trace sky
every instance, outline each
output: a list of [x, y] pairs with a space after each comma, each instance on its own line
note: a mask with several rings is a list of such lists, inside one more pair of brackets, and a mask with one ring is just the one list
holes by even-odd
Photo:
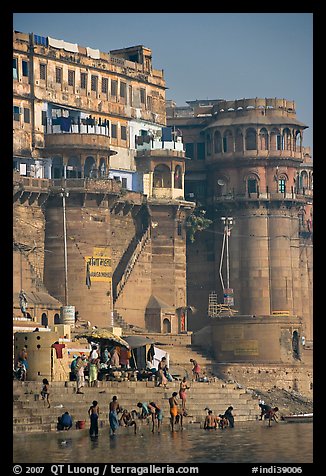
[[152, 50], [153, 64], [154, 69], [163, 69], [167, 88], [166, 98], [175, 101], [178, 107], [186, 105], [186, 101], [198, 99], [219, 99], [232, 100], [246, 98], [282, 98], [295, 101], [298, 120], [308, 126], [303, 135], [303, 145], [313, 147], [313, 13], [135, 13], [13, 13], [13, 29], [25, 33], [31, 33], [63, 40], [107, 52], [111, 50], [138, 45], [142, 45]]

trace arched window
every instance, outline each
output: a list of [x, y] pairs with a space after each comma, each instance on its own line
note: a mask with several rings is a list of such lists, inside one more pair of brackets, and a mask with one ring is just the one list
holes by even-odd
[[307, 189], [308, 187], [308, 175], [306, 171], [302, 171], [301, 173], [300, 180], [301, 188], [303, 188]]
[[92, 157], [90, 156], [86, 158], [84, 168], [84, 177], [91, 178], [95, 178], [97, 174], [96, 171], [97, 173], [95, 166], [95, 159]]
[[42, 326], [47, 327], [48, 327], [48, 318], [46, 313], [42, 313], [41, 322]]
[[175, 167], [174, 178], [174, 188], [181, 189], [182, 187], [182, 171], [180, 165], [178, 165]]
[[276, 128], [272, 130], [270, 136], [270, 149], [275, 151], [276, 150], [281, 150], [281, 135], [279, 129], [276, 129]]
[[284, 175], [279, 175], [278, 178], [278, 192], [281, 193], [286, 193], [286, 187], [287, 177]]
[[106, 160], [103, 158], [100, 159], [99, 172], [99, 177], [105, 177], [107, 174]]
[[67, 178], [81, 178], [81, 168], [80, 159], [76, 157], [70, 157], [68, 161], [67, 168]]
[[259, 135], [260, 143], [260, 149], [263, 150], [268, 150], [269, 148], [268, 132], [266, 128], [262, 128], [260, 131]]
[[157, 188], [171, 188], [171, 173], [169, 167], [163, 164], [160, 164], [155, 167], [154, 172], [154, 187]]
[[250, 128], [246, 130], [246, 150], [253, 150], [257, 149], [256, 132], [254, 129]]
[[287, 128], [285, 128], [283, 132], [283, 138], [284, 150], [291, 150], [291, 133], [289, 129]]
[[232, 152], [233, 148], [233, 140], [232, 142], [233, 137], [232, 133], [230, 130], [226, 130], [223, 137], [223, 150], [225, 153], [230, 152]]
[[247, 177], [247, 192], [248, 194], [253, 193], [258, 193], [259, 189], [258, 184], [258, 180], [256, 176], [255, 175], [251, 175]]
[[221, 153], [222, 151], [222, 144], [221, 135], [219, 131], [215, 131], [214, 136], [214, 153]]
[[294, 134], [295, 140], [295, 151], [300, 151], [301, 149], [301, 134], [299, 130], [297, 130], [297, 132], [296, 130]]
[[61, 157], [54, 157], [52, 160], [52, 178], [55, 179], [59, 179], [59, 178], [63, 177], [63, 158]]
[[171, 333], [171, 323], [169, 319], [165, 318], [163, 321], [163, 333]]
[[55, 313], [54, 318], [54, 324], [60, 324], [60, 315], [57, 313]]

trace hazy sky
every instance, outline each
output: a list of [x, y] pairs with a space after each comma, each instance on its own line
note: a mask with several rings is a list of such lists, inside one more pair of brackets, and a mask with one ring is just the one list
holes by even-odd
[[58, 39], [107, 52], [111, 50], [137, 45], [144, 45], [152, 50], [154, 68], [163, 69], [167, 87], [166, 98], [174, 100], [178, 106], [184, 106], [187, 100], [220, 98], [228, 100], [259, 97], [276, 97], [296, 101], [297, 119], [310, 127], [304, 133], [304, 145], [312, 147], [313, 107], [313, 13], [89, 13], [13, 13], [13, 29], [26, 33], [33, 33]]

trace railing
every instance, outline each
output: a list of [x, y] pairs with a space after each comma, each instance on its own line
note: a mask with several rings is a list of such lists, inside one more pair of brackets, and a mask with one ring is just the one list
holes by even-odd
[[312, 191], [308, 194], [306, 190], [305, 193], [299, 193], [292, 190], [289, 193], [288, 191], [282, 192], [271, 192], [267, 191], [263, 192], [237, 193], [231, 191], [219, 196], [213, 195], [213, 201], [221, 202], [229, 200], [265, 200], [293, 200], [304, 201], [308, 197], [313, 197]]
[[139, 241], [136, 246], [128, 262], [124, 272], [121, 278], [116, 287], [116, 293], [115, 291], [114, 301], [116, 301], [121, 293], [128, 280], [133, 269], [138, 260], [138, 259], [144, 248], [147, 243], [151, 239], [150, 226], [144, 233]]

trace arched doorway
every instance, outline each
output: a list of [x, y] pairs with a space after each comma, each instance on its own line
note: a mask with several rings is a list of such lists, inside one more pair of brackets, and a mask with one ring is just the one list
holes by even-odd
[[300, 356], [299, 341], [299, 335], [298, 331], [294, 330], [292, 336], [292, 343], [293, 357], [300, 360]]
[[54, 324], [60, 324], [60, 316], [57, 312], [54, 316]]
[[41, 322], [42, 326], [47, 327], [48, 327], [48, 318], [46, 313], [42, 313]]
[[163, 321], [163, 333], [171, 333], [171, 323], [169, 319], [165, 318]]
[[163, 164], [160, 164], [155, 167], [154, 172], [154, 187], [159, 188], [171, 188], [171, 173], [169, 167]]

